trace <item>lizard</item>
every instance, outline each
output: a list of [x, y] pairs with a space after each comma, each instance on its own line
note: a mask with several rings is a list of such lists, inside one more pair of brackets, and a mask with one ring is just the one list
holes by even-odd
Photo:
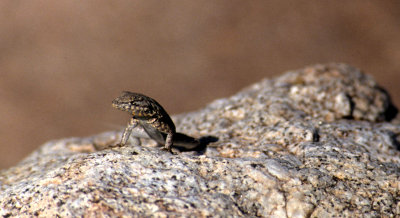
[[125, 146], [134, 128], [138, 126], [141, 126], [148, 136], [159, 144], [164, 145], [164, 149], [172, 153], [172, 146], [181, 147], [185, 149], [192, 149], [201, 145], [200, 140], [184, 134], [176, 132], [174, 123], [166, 111], [157, 101], [152, 98], [142, 94], [127, 91], [123, 91], [121, 95], [112, 101], [112, 106], [117, 109], [128, 112], [132, 117], [122, 135], [121, 142], [115, 146]]

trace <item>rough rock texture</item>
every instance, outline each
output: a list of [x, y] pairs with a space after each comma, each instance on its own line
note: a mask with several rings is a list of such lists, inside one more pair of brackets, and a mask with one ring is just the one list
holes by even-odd
[[191, 151], [173, 155], [160, 150], [152, 141], [142, 139], [142, 146], [135, 144], [121, 148], [106, 149], [107, 145], [116, 143], [122, 132], [110, 132], [86, 138], [67, 139], [48, 142], [18, 165], [0, 173], [0, 215], [5, 216], [107, 216], [233, 216], [296, 217], [324, 217], [335, 216], [358, 217], [396, 216], [400, 214], [400, 159], [399, 144], [400, 126], [397, 120], [391, 121], [397, 112], [386, 92], [382, 89], [368, 76], [356, 69], [343, 64], [314, 65], [302, 70], [289, 72], [275, 79], [262, 81], [229, 98], [217, 100], [201, 110], [173, 117], [178, 130], [194, 136], [213, 136], [219, 138], [217, 142], [210, 143], [205, 151]]

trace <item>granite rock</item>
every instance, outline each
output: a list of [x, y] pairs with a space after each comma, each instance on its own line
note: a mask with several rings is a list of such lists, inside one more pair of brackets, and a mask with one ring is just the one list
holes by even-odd
[[73, 138], [51, 141], [45, 144], [17, 165], [0, 172], [0, 215], [4, 217], [25, 216], [56, 217], [96, 217], [135, 216], [177, 217], [184, 216], [202, 217], [211, 216], [316, 217], [342, 216], [347, 217], [394, 217], [400, 215], [400, 162], [399, 141], [400, 129], [399, 120], [395, 118], [397, 110], [392, 104], [388, 95], [371, 77], [345, 64], [313, 65], [301, 70], [288, 72], [274, 79], [266, 79], [245, 89], [232, 97], [216, 100], [201, 110], [172, 117], [179, 131], [196, 137], [211, 136], [219, 139], [209, 144], [206, 149], [179, 153], [175, 155], [160, 150], [152, 141], [145, 139], [133, 140], [131, 145], [120, 148], [106, 148], [120, 139], [121, 131], [108, 132], [85, 138]]

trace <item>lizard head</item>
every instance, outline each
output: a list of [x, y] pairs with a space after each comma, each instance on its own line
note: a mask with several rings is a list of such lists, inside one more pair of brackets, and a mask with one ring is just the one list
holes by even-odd
[[130, 112], [137, 103], [141, 101], [141, 94], [131, 92], [127, 91], [123, 91], [121, 95], [113, 100], [112, 102], [112, 106], [117, 109]]
[[142, 94], [130, 92], [128, 91], [123, 91], [121, 95], [113, 100], [112, 102], [112, 106], [120, 110], [129, 112], [130, 113], [135, 117], [139, 118], [154, 115], [154, 109], [157, 108], [161, 108], [161, 106], [158, 107], [159, 104], [153, 99], [149, 97]]

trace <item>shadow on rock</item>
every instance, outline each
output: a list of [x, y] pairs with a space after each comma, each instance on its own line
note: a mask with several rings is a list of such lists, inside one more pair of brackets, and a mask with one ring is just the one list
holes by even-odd
[[208, 145], [209, 144], [215, 142], [219, 140], [217, 137], [213, 136], [204, 136], [197, 139], [194, 138], [181, 133], [176, 133], [175, 137], [176, 141], [173, 146], [174, 148], [179, 150], [181, 152], [197, 151], [198, 155], [204, 154]]

